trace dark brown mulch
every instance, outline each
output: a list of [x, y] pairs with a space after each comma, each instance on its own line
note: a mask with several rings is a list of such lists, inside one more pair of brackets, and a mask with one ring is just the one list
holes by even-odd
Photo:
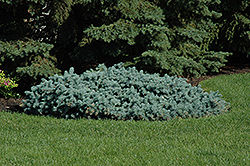
[[[250, 64], [241, 65], [242, 65], [227, 66], [221, 69], [219, 73], [215, 73], [215, 74], [212, 73], [205, 76], [202, 76], [198, 78], [188, 78], [187, 82], [194, 86], [197, 86], [201, 81], [214, 77], [222, 75], [227, 75], [245, 73], [250, 73]], [[14, 99], [12, 98], [7, 100], [3, 98], [0, 98], [0, 111], [5, 111], [18, 112], [22, 112], [22, 107], [21, 109], [22, 101], [24, 99]]]
[[191, 84], [193, 86], [197, 86], [201, 81], [212, 78], [213, 77], [219, 76], [222, 75], [228, 75], [244, 73], [250, 73], [250, 64], [243, 64], [239, 65], [234, 65], [226, 66], [222, 68], [221, 68], [219, 73], [211, 73], [207, 75], [202, 76], [197, 78], [188, 78], [187, 82]]
[[23, 110], [21, 109], [22, 101], [24, 99], [17, 99], [11, 98], [7, 100], [3, 98], [0, 98], [0, 112], [3, 111], [9, 111], [16, 112], [20, 112]]

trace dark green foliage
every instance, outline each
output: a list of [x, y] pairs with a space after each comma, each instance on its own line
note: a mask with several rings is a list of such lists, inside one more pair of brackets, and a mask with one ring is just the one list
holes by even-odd
[[[74, 4], [78, 7], [73, 8], [74, 14], [80, 15], [84, 16], [85, 24], [83, 25], [77, 23], [77, 27], [83, 30], [81, 37], [77, 35], [74, 40], [68, 40], [69, 45], [75, 43], [76, 47], [73, 52], [69, 52], [69, 57], [76, 63], [87, 63], [96, 59], [101, 59], [111, 65], [113, 57], [117, 57], [128, 65], [135, 65], [139, 68], [152, 72], [156, 72], [167, 73], [171, 75], [196, 76], [209, 72], [218, 72], [220, 68], [224, 66], [227, 57], [230, 53], [213, 50], [210, 45], [218, 36], [219, 25], [216, 21], [222, 14], [209, 8], [220, 4], [220, 1], [203, 1], [199, 0], [189, 1], [142, 1], [120, 0], [118, 1], [103, 1], [97, 2], [85, 3], [78, 1]], [[64, 35], [63, 32], [58, 35]], [[101, 57], [95, 55], [103, 55]], [[63, 42], [65, 45], [67, 42]]]
[[50, 56], [49, 52], [53, 47], [53, 45], [44, 43], [41, 43], [33, 40], [29, 40], [27, 41], [18, 41], [4, 42], [0, 41], [0, 56], [1, 54], [0, 65], [5, 67], [3, 68], [8, 68], [9, 63], [6, 63], [12, 61], [16, 68], [17, 68], [16, 72], [23, 74], [27, 74], [35, 79], [38, 75], [47, 77], [54, 74], [60, 72], [51, 64], [55, 63], [56, 59], [55, 58]]
[[48, 77], [55, 74], [60, 72], [55, 66], [56, 61], [55, 57], [49, 55], [49, 51], [53, 48], [53, 45], [32, 40], [22, 41], [13, 41], [7, 42], [0, 41], [0, 66], [7, 71], [9, 75], [13, 75], [20, 78], [20, 80], [22, 83], [20, 87], [21, 89], [25, 86], [31, 84], [37, 80], [43, 77]]
[[[39, 74], [45, 77], [57, 73], [58, 69], [65, 70], [73, 66], [77, 73], [81, 73], [87, 69], [100, 63], [104, 63], [109, 66], [122, 61], [127, 66], [135, 66], [140, 69], [153, 73], [157, 72], [163, 74], [176, 75], [188, 77], [191, 76], [197, 76], [211, 72], [218, 72], [220, 68], [224, 66], [227, 61], [227, 57], [233, 52], [239, 52], [245, 54], [249, 54], [249, 2], [245, 0], [236, 1], [206, 0], [169, 0], [165, 1], [161, 0], [62, 0], [30, 0], [24, 1], [4, 0], [0, 0], [0, 39], [1, 43], [11, 43], [9, 47], [19, 48], [18, 43], [34, 42], [36, 44], [30, 44], [30, 48], [25, 47], [24, 53], [29, 50], [37, 55], [27, 54], [26, 59], [19, 60], [20, 56], [5, 49], [1, 54], [5, 56], [10, 53], [16, 58], [12, 69], [8, 68], [2, 68], [8, 73], [13, 73], [16, 71], [31, 76], [34, 81]], [[38, 45], [46, 50], [34, 51]], [[20, 52], [24, 49], [20, 48], [16, 51]], [[37, 68], [36, 64], [43, 67]], [[5, 60], [5, 64], [11, 63]]]
[[[46, 25], [42, 32], [36, 33], [39, 39], [55, 43], [54, 51], [59, 61], [59, 67], [64, 70], [73, 65], [78, 71], [82, 71], [89, 67], [87, 64], [93, 64], [103, 62], [110, 65], [120, 61], [126, 62], [126, 65], [135, 65], [139, 68], [152, 72], [156, 72], [167, 73], [171, 75], [196, 76], [210, 72], [218, 72], [220, 68], [224, 66], [227, 57], [229, 53], [213, 50], [210, 45], [218, 36], [219, 25], [216, 21], [221, 17], [221, 13], [212, 9], [215, 6], [220, 4], [220, 1], [213, 1], [209, 0], [205, 1], [197, 0], [191, 1], [168, 1], [120, 0], [116, 1], [112, 0], [103, 0], [99, 1], [85, 0], [64, 0], [60, 1], [48, 1], [31, 6], [30, 8], [37, 8], [32, 13], [33, 17], [37, 18], [35, 22], [38, 28]], [[51, 11], [48, 16], [44, 17], [41, 13]], [[44, 40], [44, 35], [48, 38]], [[46, 4], [46, 9], [43, 5]]]
[[[95, 6], [95, 10], [83, 14], [86, 20], [82, 37], [79, 47], [69, 56], [78, 61], [88, 60], [90, 58], [82, 58], [82, 55], [86, 55], [90, 53], [94, 57], [101, 54], [105, 57], [127, 57], [122, 61], [129, 65], [135, 65], [139, 68], [152, 72], [156, 72], [167, 73], [171, 75], [196, 76], [209, 72], [218, 72], [220, 67], [224, 66], [226, 58], [230, 53], [213, 51], [209, 46], [214, 39], [218, 36], [218, 30], [219, 26], [215, 20], [221, 16], [221, 14], [208, 8], [219, 4], [219, 2], [194, 0], [195, 1], [152, 1], [154, 2], [140, 0], [138, 1], [124, 0], [108, 3], [103, 2]], [[98, 47], [97, 51], [90, 52], [88, 49], [93, 49]], [[81, 10], [87, 10], [88, 6], [82, 6]], [[98, 21], [98, 23], [91, 21], [93, 19]], [[79, 54], [78, 50], [82, 50], [81, 54]]]
[[94, 70], [87, 71], [80, 75], [75, 74], [72, 67], [68, 73], [66, 70], [63, 76], [53, 75], [47, 80], [44, 78], [40, 84], [32, 87], [30, 91], [26, 91], [26, 99], [24, 102], [24, 107], [25, 113], [31, 114], [48, 115], [60, 118], [77, 118], [81, 117], [99, 119], [138, 120], [169, 120], [175, 118], [196, 118], [200, 117], [220, 114], [229, 110], [229, 104], [223, 100], [218, 92], [205, 93], [200, 86], [194, 87], [187, 83], [185, 79], [174, 76], [171, 77], [167, 75], [161, 77], [157, 74], [146, 74], [142, 71], [135, 70], [135, 67], [131, 68], [124, 68], [122, 63], [120, 63], [108, 68], [104, 65], [100, 65]]
[[220, 21], [221, 25], [219, 36], [219, 40], [216, 40], [215, 46], [216, 44], [217, 48], [217, 49], [224, 50], [232, 52], [234, 52], [236, 57], [235, 59], [237, 59], [238, 55], [241, 54], [246, 56], [249, 57], [250, 53], [250, 49], [249, 45], [250, 41], [250, 1], [246, 0], [241, 0], [237, 1], [233, 0], [230, 0], [226, 1], [222, 1], [222, 4], [219, 6], [217, 6], [223, 15]]
[[[49, 76], [61, 72], [56, 66], [57, 60], [55, 56], [49, 54], [54, 45], [47, 42], [41, 42], [43, 38], [48, 38], [44, 33], [40, 32], [42, 24], [40, 24], [41, 20], [40, 16], [43, 11], [38, 9], [41, 8], [45, 5], [45, 1], [30, 0], [25, 2], [23, 1], [0, 1], [0, 64], [1, 68], [5, 71], [8, 76], [18, 78], [19, 87], [16, 89], [21, 92], [38, 82], [39, 82], [40, 78]], [[40, 34], [40, 38], [38, 37]], [[34, 13], [37, 12], [38, 14]]]

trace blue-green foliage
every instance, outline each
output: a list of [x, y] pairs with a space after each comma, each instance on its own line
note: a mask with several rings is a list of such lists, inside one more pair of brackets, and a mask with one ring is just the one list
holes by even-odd
[[131, 68], [124, 68], [122, 62], [109, 68], [104, 65], [100, 65], [94, 70], [87, 71], [80, 75], [75, 74], [73, 68], [65, 72], [63, 76], [56, 75], [52, 76], [47, 80], [44, 78], [40, 84], [32, 87], [30, 91], [26, 91], [26, 99], [24, 102], [24, 111], [29, 114], [34, 114], [49, 115], [62, 118], [75, 118], [82, 117], [98, 119], [140, 120], [168, 120], [179, 117], [181, 118], [200, 117], [219, 114], [228, 111], [230, 105], [223, 100], [218, 92], [205, 93], [200, 86], [194, 87], [187, 83], [185, 79], [166, 75], [162, 78], [157, 74], [146, 74], [142, 71], [135, 70], [135, 67]]

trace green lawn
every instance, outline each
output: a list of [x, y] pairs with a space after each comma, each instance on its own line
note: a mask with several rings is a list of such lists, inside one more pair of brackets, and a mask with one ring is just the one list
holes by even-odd
[[250, 74], [239, 74], [241, 75], [222, 76], [207, 80], [201, 83], [202, 87], [207, 90], [219, 90], [225, 100], [231, 103], [232, 108], [230, 112], [222, 115], [196, 119], [177, 119], [169, 121], [148, 122], [144, 121], [126, 121], [96, 120], [68, 120], [45, 117], [30, 116], [16, 113], [0, 112], [0, 165], [107, 165], [193, 165], [238, 165], [250, 165]]

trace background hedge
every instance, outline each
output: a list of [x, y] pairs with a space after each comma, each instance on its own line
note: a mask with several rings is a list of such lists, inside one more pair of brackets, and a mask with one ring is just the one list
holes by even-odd
[[166, 1], [160, 0], [49, 0], [14, 0], [0, 0], [0, 66], [8, 75], [20, 77], [23, 85], [18, 86], [22, 89], [27, 89], [27, 87], [39, 83], [41, 78], [60, 73], [60, 71], [74, 67], [76, 72], [80, 73], [101, 63], [110, 66], [118, 62], [123, 62], [128, 66], [135, 66], [151, 73], [158, 73], [188, 77], [197, 76], [211, 72], [218, 72], [226, 63], [229, 55], [237, 56], [242, 54], [244, 58], [249, 56], [250, 25], [249, 6], [250, 2], [245, 0], [231, 0], [227, 1], [213, 0], [170, 0]]

